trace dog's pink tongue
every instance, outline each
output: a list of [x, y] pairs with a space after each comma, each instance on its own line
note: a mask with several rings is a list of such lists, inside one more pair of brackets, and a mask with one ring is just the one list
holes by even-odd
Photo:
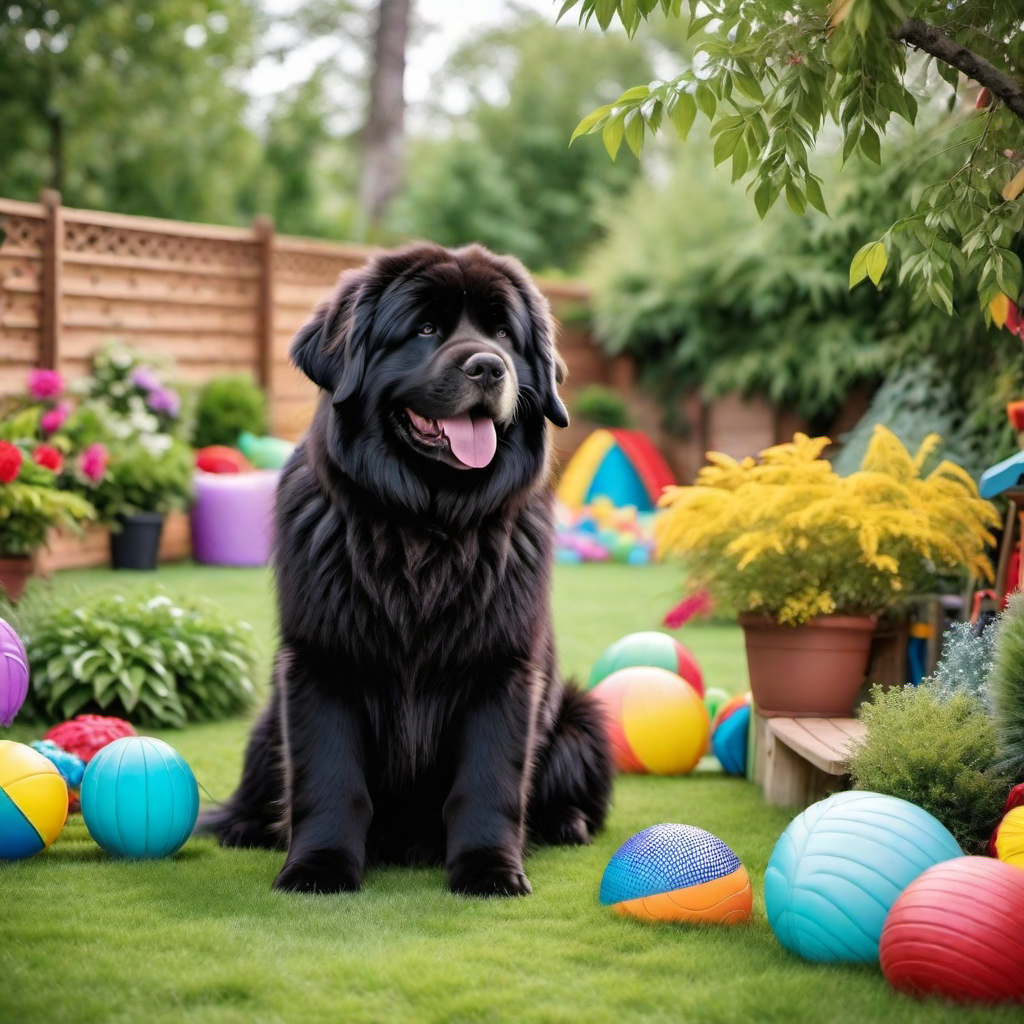
[[461, 416], [439, 419], [438, 422], [448, 439], [453, 453], [462, 463], [473, 468], [481, 468], [489, 464], [496, 451], [497, 440], [493, 421], [488, 417], [473, 418], [467, 414]]

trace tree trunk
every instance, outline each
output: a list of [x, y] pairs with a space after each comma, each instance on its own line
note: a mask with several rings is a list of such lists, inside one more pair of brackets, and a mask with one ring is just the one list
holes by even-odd
[[389, 203], [401, 186], [404, 136], [404, 87], [405, 49], [413, 0], [379, 0], [374, 41], [374, 53], [367, 120], [362, 133], [363, 157], [359, 194], [360, 212], [366, 236], [371, 238], [375, 236]]

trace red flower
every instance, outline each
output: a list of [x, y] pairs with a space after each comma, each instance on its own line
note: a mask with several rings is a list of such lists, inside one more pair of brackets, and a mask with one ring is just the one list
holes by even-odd
[[55, 473], [59, 473], [63, 466], [63, 458], [60, 452], [56, 449], [50, 446], [41, 444], [35, 448], [32, 454], [35, 463], [51, 470]]
[[16, 479], [19, 473], [23, 458], [21, 451], [11, 443], [4, 441], [0, 441], [0, 483], [9, 483]]

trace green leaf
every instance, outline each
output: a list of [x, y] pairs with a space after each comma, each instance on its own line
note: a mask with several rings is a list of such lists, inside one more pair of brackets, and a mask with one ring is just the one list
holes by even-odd
[[868, 272], [867, 265], [867, 260], [868, 254], [877, 243], [875, 242], [870, 242], [860, 248], [854, 256], [851, 262], [849, 274], [849, 287], [852, 288], [867, 276]]
[[639, 158], [643, 148], [645, 124], [641, 112], [637, 110], [632, 110], [626, 115], [624, 135], [627, 144], [636, 157]]
[[763, 179], [754, 191], [754, 201], [759, 217], [763, 220], [772, 204], [772, 188], [769, 180]]
[[717, 99], [711, 87], [704, 81], [699, 81], [696, 87], [695, 94], [696, 103], [698, 107], [709, 119], [713, 118], [717, 108]]
[[741, 134], [733, 155], [731, 180], [734, 183], [742, 178], [746, 172], [749, 166], [749, 152]]
[[733, 72], [732, 79], [733, 86], [741, 95], [755, 103], [762, 103], [764, 99], [763, 89], [755, 78], [745, 75]]
[[609, 120], [605, 125], [602, 132], [602, 139], [609, 155], [614, 161], [616, 157], [624, 135], [624, 114], [619, 114]]
[[860, 150], [871, 160], [877, 164], [881, 164], [880, 142], [878, 134], [871, 125], [865, 124], [860, 137]]
[[680, 139], [685, 141], [696, 117], [697, 108], [694, 96], [690, 93], [685, 91], [679, 93], [669, 113], [670, 118]]
[[570, 139], [569, 145], [579, 136], [589, 134], [597, 130], [601, 122], [608, 114], [612, 109], [611, 105], [604, 105], [582, 119], [574, 131]]
[[807, 202], [804, 193], [794, 181], [786, 182], [785, 190], [786, 198], [790, 207], [798, 216], [802, 216], [806, 209]]
[[812, 175], [808, 174], [805, 184], [807, 199], [811, 206], [823, 214], [828, 215], [828, 213], [818, 179]]
[[868, 251], [865, 260], [866, 273], [874, 284], [878, 286], [887, 264], [888, 260], [886, 249], [882, 242], [878, 241], [873, 244]]
[[643, 85], [631, 87], [624, 92], [616, 101], [614, 105], [632, 104], [639, 100], [646, 99], [650, 94], [649, 86]]
[[716, 167], [733, 155], [742, 137], [742, 130], [735, 129], [721, 133], [715, 141], [713, 149], [713, 162]]

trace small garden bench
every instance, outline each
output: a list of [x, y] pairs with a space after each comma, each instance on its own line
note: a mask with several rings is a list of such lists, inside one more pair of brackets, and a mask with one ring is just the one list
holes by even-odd
[[851, 718], [795, 718], [781, 717], [765, 718], [755, 713], [754, 734], [754, 781], [762, 787], [765, 801], [772, 805], [804, 807], [845, 786], [848, 759], [853, 747], [863, 739], [866, 729], [861, 721]]

